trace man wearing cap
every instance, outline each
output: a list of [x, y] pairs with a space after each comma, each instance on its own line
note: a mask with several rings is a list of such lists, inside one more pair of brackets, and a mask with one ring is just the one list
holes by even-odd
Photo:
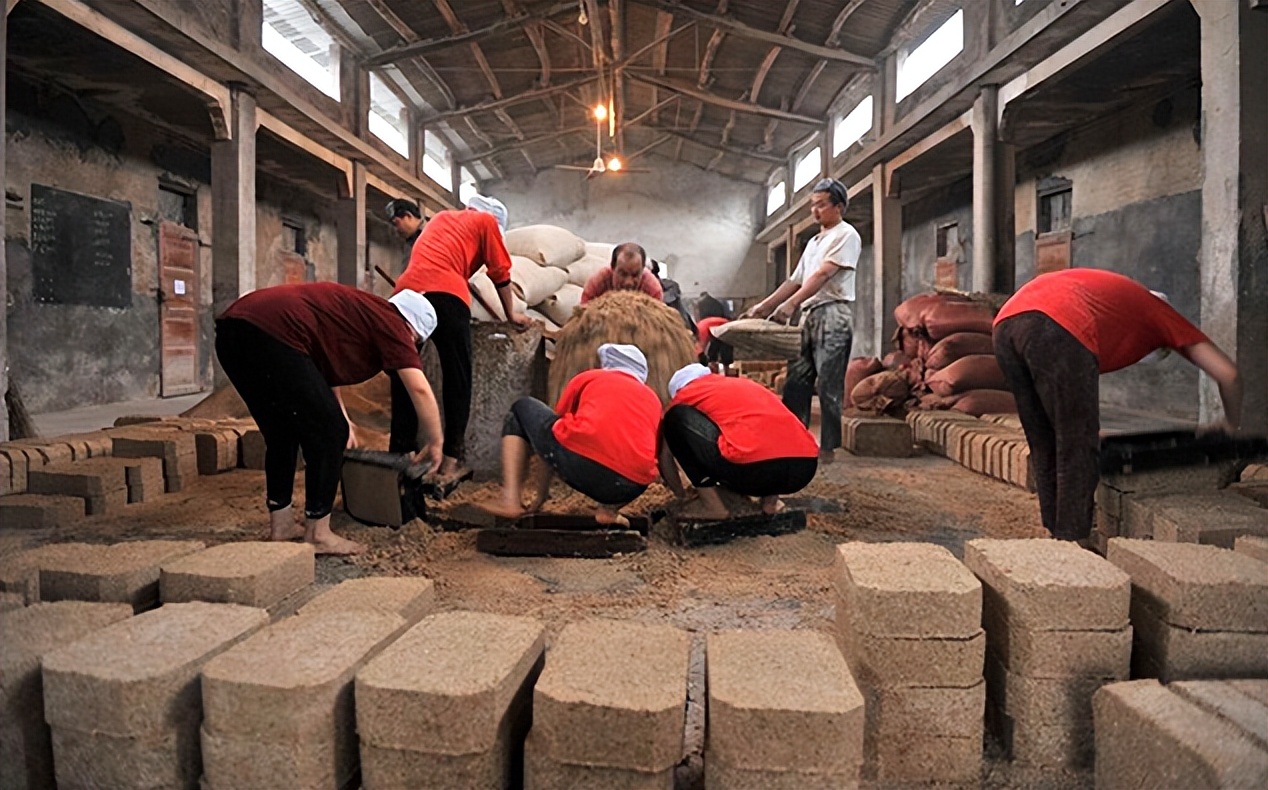
[[[330, 522], [345, 447], [356, 442], [336, 387], [360, 383], [386, 370], [395, 377], [409, 395], [408, 407], [427, 438], [412, 460], [434, 470], [441, 462], [441, 427], [437, 403], [419, 362], [419, 348], [436, 327], [435, 311], [427, 300], [411, 290], [388, 299], [337, 283], [321, 282], [275, 286], [250, 293], [233, 302], [216, 321], [216, 352], [222, 368], [241, 396], [265, 439], [266, 502], [270, 515], [270, 540], [305, 539], [320, 554], [357, 554], [365, 547], [332, 533]], [[298, 452], [302, 448], [305, 461], [305, 527], [296, 526], [291, 503]]]
[[647, 257], [645, 249], [632, 241], [616, 245], [613, 249], [609, 269], [596, 271], [587, 281], [579, 302], [584, 304], [609, 291], [618, 290], [640, 291], [659, 301], [663, 299], [663, 290], [658, 279], [647, 267]]
[[406, 251], [403, 262], [402, 271], [407, 268], [414, 243], [421, 234], [424, 223], [418, 204], [405, 198], [397, 198], [387, 204], [386, 211], [389, 221], [398, 235], [406, 241]]
[[642, 352], [634, 345], [604, 344], [598, 348], [599, 369], [588, 370], [573, 377], [565, 387], [554, 409], [529, 396], [516, 401], [505, 419], [502, 442], [502, 497], [482, 506], [490, 512], [513, 519], [524, 514], [522, 488], [530, 452], [542, 458], [546, 468], [537, 481], [535, 499], [526, 512], [537, 512], [546, 500], [554, 473], [572, 488], [597, 501], [596, 522], [608, 524], [628, 524], [617, 509], [639, 497], [657, 477], [657, 437], [661, 408], [659, 398], [646, 384], [647, 362]]
[[674, 461], [684, 470], [699, 495], [698, 502], [687, 504], [679, 515], [707, 520], [722, 520], [732, 515], [718, 493], [718, 486], [743, 496], [760, 497], [763, 512], [772, 516], [784, 508], [778, 497], [796, 492], [808, 485], [816, 473], [818, 448], [812, 435], [770, 390], [751, 380], [712, 374], [706, 366], [694, 362], [677, 371], [667, 384], [671, 401], [661, 423], [662, 451], [660, 457], [661, 478], [681, 502], [687, 498]]
[[[396, 293], [414, 291], [422, 293], [436, 311], [437, 325], [432, 337], [441, 367], [444, 422], [444, 459], [437, 474], [443, 479], [455, 479], [466, 474], [460, 464], [465, 454], [465, 434], [469, 420], [472, 384], [471, 293], [468, 281], [483, 266], [494, 284], [507, 320], [523, 329], [532, 324], [531, 319], [514, 309], [510, 277], [511, 261], [503, 239], [509, 217], [505, 205], [494, 199], [475, 194], [468, 200], [467, 209], [443, 211], [430, 218], [412, 248], [408, 266], [396, 283]], [[393, 416], [389, 449], [394, 452], [415, 452], [418, 448], [418, 425], [404, 406], [408, 405], [408, 391], [394, 378], [392, 389]]]
[[1099, 375], [1128, 367], [1160, 349], [1173, 349], [1216, 381], [1224, 408], [1224, 420], [1216, 428], [1233, 434], [1241, 426], [1242, 385], [1236, 365], [1194, 325], [1174, 309], [1164, 296], [1123, 275], [1099, 269], [1075, 268], [1040, 275], [1019, 289], [1003, 306], [994, 321], [994, 353], [1014, 396], [1034, 467], [1042, 524], [1057, 539], [1087, 542], [1091, 532], [1096, 488], [1099, 480]]
[[848, 205], [848, 195], [844, 186], [836, 179], [824, 178], [813, 187], [810, 203], [811, 214], [822, 230], [807, 243], [794, 273], [767, 298], [743, 314], [744, 318], [766, 318], [787, 324], [800, 307], [801, 313], [801, 355], [789, 365], [783, 401], [805, 426], [809, 424], [812, 398], [817, 382], [821, 409], [820, 451], [822, 461], [831, 462], [835, 449], [841, 445], [841, 415], [844, 398], [844, 375], [852, 343], [852, 306], [855, 300], [855, 275], [861, 248], [861, 238], [857, 231], [842, 219]]

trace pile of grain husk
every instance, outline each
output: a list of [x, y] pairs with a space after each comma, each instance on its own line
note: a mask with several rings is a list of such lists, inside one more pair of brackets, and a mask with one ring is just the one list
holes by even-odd
[[568, 381], [580, 372], [598, 367], [597, 348], [604, 343], [634, 344], [642, 350], [648, 361], [649, 373], [647, 382], [664, 403], [668, 403], [667, 383], [674, 372], [695, 360], [694, 343], [679, 314], [672, 308], [640, 292], [614, 290], [576, 309], [556, 340], [555, 355], [550, 369], [549, 386], [551, 404], [556, 401]]

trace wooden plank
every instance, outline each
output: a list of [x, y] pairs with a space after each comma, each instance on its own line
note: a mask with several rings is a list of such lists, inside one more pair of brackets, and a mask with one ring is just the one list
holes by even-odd
[[601, 530], [581, 531], [562, 529], [530, 529], [495, 528], [481, 530], [476, 536], [476, 547], [479, 551], [500, 556], [532, 556], [606, 558], [616, 555], [646, 551], [647, 538], [632, 530]]
[[[583, 515], [548, 513], [538, 513], [524, 516], [513, 523], [505, 525], [520, 529], [547, 530], [589, 531], [606, 529], [605, 525], [599, 524], [592, 515]], [[628, 529], [644, 535], [648, 535], [650, 520], [647, 516], [625, 515], [629, 524]]]
[[687, 547], [727, 543], [738, 538], [767, 535], [774, 536], [794, 533], [803, 530], [806, 525], [805, 511], [787, 509], [773, 516], [758, 514], [740, 517], [724, 521], [696, 521], [674, 520], [673, 531], [676, 542]]

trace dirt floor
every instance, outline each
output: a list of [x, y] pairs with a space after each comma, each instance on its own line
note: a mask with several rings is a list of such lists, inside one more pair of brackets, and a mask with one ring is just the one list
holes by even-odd
[[[492, 557], [476, 552], [474, 532], [443, 531], [416, 521], [399, 531], [359, 525], [337, 509], [335, 531], [369, 545], [366, 553], [353, 559], [319, 558], [318, 581], [327, 584], [364, 575], [421, 575], [435, 580], [439, 607], [526, 615], [543, 619], [553, 634], [569, 621], [598, 616], [671, 624], [697, 633], [692, 689], [696, 699], [702, 691], [703, 655], [701, 633], [728, 628], [832, 628], [831, 575], [835, 544], [851, 540], [935, 542], [962, 556], [964, 541], [979, 537], [1043, 537], [1034, 495], [976, 474], [941, 457], [927, 455], [906, 459], [860, 459], [838, 450], [836, 463], [822, 467], [813, 484], [787, 503], [807, 510], [808, 529], [792, 535], [740, 539], [728, 545], [688, 548], [671, 545], [655, 526], [648, 552], [602, 560]], [[266, 531], [263, 471], [237, 470], [214, 477], [204, 477], [188, 490], [129, 508], [121, 516], [93, 518], [77, 526], [45, 532], [0, 532], [0, 554], [47, 542], [164, 538], [201, 539], [210, 544], [263, 537]], [[986, 787], [1091, 787], [1091, 773], [1024, 772], [990, 755], [998, 751], [988, 742]], [[467, 484], [437, 508], [441, 512], [491, 494], [495, 485]], [[668, 491], [656, 484], [625, 511], [645, 514], [671, 501]], [[587, 501], [557, 485], [546, 511], [560, 511]], [[704, 724], [700, 706], [693, 705], [688, 742], [700, 739]], [[688, 765], [679, 787], [698, 784]], [[302, 503], [302, 479], [297, 482], [296, 501]]]

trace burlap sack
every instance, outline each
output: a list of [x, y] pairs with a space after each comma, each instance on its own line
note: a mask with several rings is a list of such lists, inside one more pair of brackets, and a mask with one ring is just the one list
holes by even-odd
[[951, 409], [979, 417], [985, 414], [1017, 414], [1017, 408], [1012, 392], [990, 389], [984, 390], [972, 390], [964, 393], [957, 397]]
[[983, 389], [1008, 390], [1007, 383], [995, 357], [987, 354], [978, 354], [964, 357], [942, 369], [925, 376], [925, 383], [931, 392], [945, 396]]
[[[481, 268], [469, 281], [484, 300], [495, 312], [491, 313], [481, 303], [479, 299], [472, 297], [471, 312], [473, 320], [480, 322], [490, 322], [503, 321], [501, 302], [495, 286], [485, 271]], [[513, 294], [513, 303], [518, 311], [523, 312], [527, 307], [527, 303], [517, 294]]]
[[853, 406], [852, 393], [855, 387], [864, 379], [885, 370], [881, 360], [875, 357], [856, 357], [848, 363], [845, 375], [845, 396], [844, 407], [849, 408]]
[[940, 370], [966, 356], [977, 354], [993, 354], [993, 335], [975, 332], [959, 332], [947, 336], [934, 344], [925, 357], [924, 365], [927, 370]]
[[539, 312], [546, 316], [560, 326], [565, 325], [570, 319], [575, 308], [579, 305], [582, 292], [582, 287], [568, 283], [564, 285], [554, 294], [543, 302], [535, 306]]
[[529, 305], [535, 305], [545, 301], [568, 281], [568, 276], [565, 270], [554, 267], [541, 266], [530, 259], [513, 254], [511, 276], [512, 286], [517, 294]]
[[908, 381], [902, 371], [883, 371], [863, 379], [851, 392], [850, 398], [855, 408], [861, 411], [879, 413], [899, 407], [908, 399], [910, 392]]
[[571, 284], [584, 287], [593, 274], [610, 266], [609, 258], [588, 253], [579, 260], [567, 266], [567, 281]]
[[528, 258], [541, 265], [563, 268], [580, 259], [585, 253], [585, 242], [572, 232], [560, 227], [548, 225], [533, 225], [509, 230], [506, 234], [506, 246], [510, 253]]

